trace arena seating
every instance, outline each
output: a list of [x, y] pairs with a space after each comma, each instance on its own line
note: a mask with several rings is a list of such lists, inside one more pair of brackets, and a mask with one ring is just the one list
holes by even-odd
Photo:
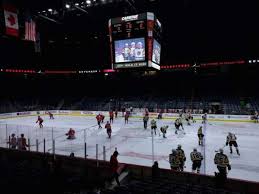
[[[248, 106], [242, 107], [240, 104], [240, 99], [237, 97], [226, 96], [217, 97], [215, 102], [212, 97], [193, 98], [193, 99], [185, 97], [178, 97], [174, 96], [170, 97], [170, 101], [168, 98], [155, 98], [151, 99], [141, 98], [125, 98], [121, 99], [103, 98], [89, 98], [85, 96], [80, 99], [78, 98], [68, 98], [64, 99], [63, 97], [52, 97], [47, 100], [37, 99], [32, 98], [11, 100], [9, 99], [2, 99], [0, 102], [0, 113], [9, 112], [25, 111], [40, 110], [57, 110], [61, 109], [66, 110], [92, 110], [109, 111], [110, 109], [114, 109], [121, 110], [123, 107], [128, 108], [132, 107], [141, 109], [142, 108], [147, 108], [151, 111], [163, 110], [165, 112], [177, 112], [177, 110], [187, 109], [188, 110], [193, 110], [193, 113], [202, 113], [204, 109], [210, 112], [208, 113], [225, 114], [251, 114], [252, 111], [259, 111], [259, 99], [255, 98], [252, 98], [247, 101]], [[216, 102], [220, 104], [219, 110], [215, 111], [211, 104]]]
[[170, 170], [160, 169], [160, 176], [156, 177], [152, 177], [152, 169], [148, 167], [133, 165], [124, 165], [123, 169], [129, 173], [121, 182], [121, 186], [110, 187], [109, 181], [110, 173], [110, 167], [108, 162], [99, 161], [97, 166], [96, 160], [86, 160], [79, 158], [70, 158], [65, 156], [44, 154], [40, 153], [19, 151], [0, 148], [0, 184], [1, 188], [11, 190], [7, 193], [17, 193], [17, 190], [21, 192], [20, 188], [25, 188], [27, 193], [38, 193], [43, 194], [47, 193], [80, 194], [130, 194], [180, 194], [258, 194], [259, 184], [254, 182], [248, 182], [239, 180], [229, 179], [222, 185], [217, 184], [215, 177], [194, 174], [183, 172], [174, 172]]

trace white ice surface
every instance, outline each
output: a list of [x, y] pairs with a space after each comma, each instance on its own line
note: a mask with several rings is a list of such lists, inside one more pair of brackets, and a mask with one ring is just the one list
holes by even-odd
[[[84, 156], [84, 138], [87, 143], [87, 150], [88, 158], [96, 158], [96, 144], [98, 144], [98, 158], [103, 160], [103, 145], [106, 149], [106, 159], [108, 161], [116, 146], [119, 153], [119, 162], [150, 166], [152, 165], [152, 139], [150, 127], [144, 131], [142, 119], [132, 118], [129, 119], [129, 124], [124, 125], [124, 118], [117, 118], [112, 125], [112, 136], [111, 140], [107, 138], [106, 130], [97, 128], [95, 117], [65, 116], [55, 116], [55, 120], [51, 120], [46, 116], [44, 116], [44, 128], [40, 129], [36, 123], [36, 117], [29, 117], [15, 118], [0, 120], [0, 146], [6, 147], [6, 137], [12, 133], [19, 134], [24, 133], [27, 138], [30, 138], [31, 150], [36, 150], [36, 139], [40, 141], [39, 150], [43, 152], [43, 139], [46, 138], [46, 151], [52, 152], [52, 135], [55, 140], [56, 153], [60, 154], [69, 155], [72, 151], [77, 156]], [[238, 156], [233, 146], [234, 153], [231, 155], [228, 147], [224, 147], [224, 152], [228, 155], [232, 168], [228, 175], [229, 177], [255, 181], [259, 182], [259, 124], [252, 123], [230, 122], [208, 122], [206, 128], [205, 163], [206, 174], [213, 175], [216, 170], [213, 159], [215, 155], [215, 151], [224, 146], [228, 132], [232, 132], [236, 134], [241, 156]], [[158, 128], [163, 125], [169, 125], [168, 133], [166, 134], [167, 138], [165, 139], [157, 133], [154, 139], [154, 159], [158, 161], [160, 168], [170, 168], [168, 160], [168, 156], [172, 149], [177, 147], [180, 143], [185, 152], [187, 159], [185, 165], [185, 171], [191, 171], [191, 166], [190, 153], [194, 147], [203, 152], [202, 147], [198, 146], [197, 130], [202, 122], [198, 121], [190, 126], [184, 125], [186, 134], [176, 135], [172, 120], [158, 120]], [[76, 140], [66, 140], [65, 134], [71, 126], [76, 130]], [[204, 169], [204, 163], [202, 168]]]

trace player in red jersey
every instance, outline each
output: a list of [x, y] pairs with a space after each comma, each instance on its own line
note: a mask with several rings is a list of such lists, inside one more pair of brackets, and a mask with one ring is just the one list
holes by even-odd
[[68, 132], [69, 133], [64, 134], [69, 137], [66, 138], [68, 139], [75, 139], [75, 130], [71, 128], [70, 128]]
[[113, 123], [114, 116], [114, 112], [112, 111], [109, 112], [110, 119], [110, 123]]
[[115, 113], [115, 118], [117, 118], [118, 112], [116, 108]]
[[54, 119], [54, 117], [52, 113], [50, 112], [48, 112], [49, 117], [50, 119]]
[[42, 128], [43, 128], [43, 124], [42, 124], [44, 120], [39, 116], [38, 117], [38, 118], [36, 122], [37, 123], [39, 123], [39, 127]]
[[111, 125], [108, 120], [105, 126], [105, 127], [107, 130], [108, 138], [111, 138], [112, 128], [111, 130]]
[[101, 123], [105, 122], [104, 121], [105, 116], [102, 114], [101, 115]]
[[96, 117], [97, 123], [99, 127], [99, 129], [102, 128], [101, 124], [102, 118], [101, 114], [98, 114]]
[[124, 118], [125, 116], [125, 124], [128, 124], [128, 120], [130, 113], [128, 110], [127, 113], [126, 111]]

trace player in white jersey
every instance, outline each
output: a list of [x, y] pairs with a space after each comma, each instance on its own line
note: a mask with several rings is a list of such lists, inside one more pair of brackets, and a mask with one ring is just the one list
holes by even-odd
[[130, 59], [130, 49], [128, 43], [125, 43], [125, 44], [122, 54], [123, 52], [124, 60], [125, 61], [129, 61]]
[[207, 120], [207, 113], [205, 113], [202, 117], [202, 124], [205, 124]]
[[143, 45], [140, 41], [139, 43], [138, 41], [137, 46], [135, 49], [135, 60], [138, 61], [144, 60], [145, 56], [145, 48], [144, 50]]
[[131, 61], [135, 61], [135, 52], [136, 46], [135, 42], [131, 42], [130, 55], [130, 59]]
[[255, 111], [254, 117], [255, 123], [258, 123], [259, 121], [259, 115], [257, 111]]
[[232, 146], [233, 144], [236, 149], [237, 154], [240, 155], [237, 142], [236, 143], [237, 138], [236, 138], [235, 134], [234, 134], [230, 132], [229, 131], [226, 141], [226, 146], [228, 146], [229, 144], [230, 150], [231, 155], [232, 153]]

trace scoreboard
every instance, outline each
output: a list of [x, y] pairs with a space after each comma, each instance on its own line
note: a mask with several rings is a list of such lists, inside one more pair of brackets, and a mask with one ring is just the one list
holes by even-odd
[[110, 44], [111, 60], [112, 68], [115, 69], [129, 68], [160, 69], [161, 42], [161, 24], [158, 20], [153, 13], [148, 12], [146, 13], [116, 18], [114, 18], [109, 20], [109, 30]]

